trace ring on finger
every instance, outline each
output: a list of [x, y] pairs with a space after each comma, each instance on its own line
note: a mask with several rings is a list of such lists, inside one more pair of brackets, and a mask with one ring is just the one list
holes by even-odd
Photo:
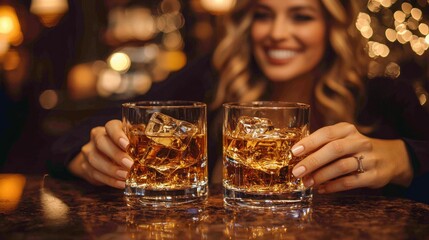
[[354, 160], [355, 158], [358, 164], [358, 166], [356, 171], [358, 174], [363, 173], [365, 172], [364, 167], [362, 161], [364, 158], [364, 156], [362, 155], [358, 155], [360, 156], [353, 156]]

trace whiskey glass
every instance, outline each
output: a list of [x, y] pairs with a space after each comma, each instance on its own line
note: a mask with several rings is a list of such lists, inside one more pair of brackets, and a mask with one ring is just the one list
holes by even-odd
[[127, 151], [134, 163], [126, 179], [126, 186], [124, 192], [128, 206], [144, 205], [149, 206], [169, 206], [207, 199], [208, 192], [207, 141], [206, 104], [200, 102], [184, 101], [147, 101], [145, 102], [130, 102], [122, 105], [122, 119], [124, 131], [130, 142]]
[[310, 106], [307, 104], [291, 102], [258, 101], [260, 102], [236, 103], [226, 103], [222, 106], [224, 110], [223, 133], [223, 171], [224, 203], [228, 206], [239, 206], [255, 208], [294, 208], [309, 204], [312, 199], [312, 188], [306, 188], [301, 179], [292, 175], [292, 168], [305, 157], [295, 157], [291, 151], [291, 147], [301, 139], [309, 134], [310, 124]]

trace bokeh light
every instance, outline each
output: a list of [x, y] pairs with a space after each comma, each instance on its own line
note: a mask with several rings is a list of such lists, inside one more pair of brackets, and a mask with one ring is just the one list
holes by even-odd
[[30, 11], [34, 14], [38, 16], [42, 24], [46, 26], [47, 27], [52, 27], [56, 25], [62, 17], [68, 10], [68, 1], [66, 0], [32, 0], [30, 8]]
[[3, 38], [7, 39], [7, 41], [11, 44], [16, 46], [22, 43], [23, 39], [23, 35], [21, 31], [21, 27], [16, 13], [15, 9], [9, 6], [5, 5], [0, 5], [0, 36]]
[[24, 175], [18, 174], [1, 174], [0, 177], [0, 213], [6, 213], [11, 212], [16, 209], [21, 199], [22, 193], [26, 183], [26, 179]]
[[121, 80], [121, 75], [116, 71], [109, 69], [105, 69], [100, 72], [99, 77], [97, 84], [97, 91], [99, 95], [105, 97], [109, 96], [119, 88], [121, 84], [122, 78]]
[[128, 55], [122, 52], [115, 52], [109, 57], [108, 62], [109, 66], [114, 70], [120, 72], [127, 72], [131, 65], [131, 61]]
[[176, 71], [182, 68], [186, 63], [186, 55], [181, 51], [165, 51], [159, 56], [161, 57], [160, 64], [163, 69], [170, 71]]
[[96, 73], [94, 73], [93, 66], [86, 64], [78, 64], [72, 68], [68, 75], [67, 85], [68, 93], [71, 98], [76, 100], [87, 99], [96, 96]]
[[136, 93], [141, 94], [145, 94], [150, 89], [152, 84], [152, 80], [150, 76], [147, 74], [143, 72], [137, 72], [132, 75], [132, 87]]
[[51, 89], [43, 91], [39, 97], [39, 101], [40, 105], [42, 108], [47, 110], [55, 108], [57, 106], [59, 98], [57, 92], [54, 90]]
[[213, 14], [223, 14], [229, 11], [235, 6], [236, 2], [236, 0], [201, 0], [201, 6], [207, 11]]

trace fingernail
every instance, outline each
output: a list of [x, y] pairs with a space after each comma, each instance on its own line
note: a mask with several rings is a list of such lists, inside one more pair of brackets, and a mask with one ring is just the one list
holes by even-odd
[[314, 182], [315, 181], [311, 178], [307, 179], [304, 180], [304, 184], [306, 187], [310, 187], [313, 186]]
[[120, 138], [119, 141], [119, 143], [123, 150], [126, 151], [127, 147], [129, 143], [129, 142], [128, 140], [124, 138]]
[[124, 189], [125, 187], [125, 182], [123, 181], [116, 181], [116, 186], [121, 189]]
[[292, 154], [295, 156], [297, 156], [304, 151], [304, 147], [303, 145], [299, 145], [294, 147], [291, 149]]
[[301, 177], [305, 171], [306, 170], [304, 166], [299, 166], [298, 168], [294, 168], [292, 171], [292, 174], [296, 177]]
[[322, 194], [326, 192], [325, 188], [321, 187], [319, 187], [318, 192], [318, 193]]
[[122, 161], [121, 161], [124, 166], [128, 168], [126, 169], [131, 169], [132, 166], [134, 162], [131, 160], [127, 158], [123, 158]]
[[117, 170], [116, 173], [116, 175], [123, 179], [126, 179], [128, 172], [126, 171], [121, 170]]

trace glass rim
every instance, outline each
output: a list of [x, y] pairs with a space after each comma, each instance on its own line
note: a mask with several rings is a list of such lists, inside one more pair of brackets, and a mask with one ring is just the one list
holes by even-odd
[[208, 106], [205, 103], [197, 101], [175, 100], [169, 100], [163, 101], [142, 101], [130, 102], [122, 103], [122, 107], [124, 108], [139, 109], [157, 109], [162, 108], [166, 109], [181, 108], [204, 108]]
[[253, 101], [249, 102], [232, 102], [224, 103], [222, 106], [226, 109], [255, 109], [253, 108], [262, 109], [305, 109], [310, 109], [310, 105], [305, 103], [298, 102], [276, 101]]

